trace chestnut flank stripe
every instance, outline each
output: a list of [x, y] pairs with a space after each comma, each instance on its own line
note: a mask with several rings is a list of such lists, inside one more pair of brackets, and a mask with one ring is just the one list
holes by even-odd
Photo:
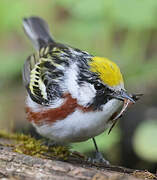
[[80, 109], [83, 112], [88, 112], [94, 110], [90, 107], [87, 107], [87, 108], [77, 104], [77, 100], [73, 98], [72, 98], [70, 94], [66, 94], [68, 95], [64, 95], [65, 101], [65, 103], [61, 106], [60, 107], [47, 110], [46, 110], [39, 112], [33, 112], [31, 108], [27, 107], [26, 108], [27, 118], [29, 121], [34, 123], [38, 125], [49, 124], [56, 122], [58, 120], [63, 120], [69, 115], [75, 111], [76, 109]]

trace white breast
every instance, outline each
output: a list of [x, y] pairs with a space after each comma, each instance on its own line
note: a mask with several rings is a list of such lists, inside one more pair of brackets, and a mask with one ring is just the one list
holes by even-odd
[[52, 124], [48, 124], [40, 126], [37, 126], [34, 124], [37, 130], [41, 135], [51, 139], [57, 142], [65, 143], [74, 142], [78, 142], [87, 140], [100, 134], [107, 128], [112, 124], [108, 123], [107, 124], [108, 119], [121, 107], [122, 103], [122, 102], [115, 99], [113, 99], [106, 103], [103, 107], [103, 111], [91, 112], [82, 112], [81, 110], [77, 110], [63, 120], [59, 120], [56, 122]]

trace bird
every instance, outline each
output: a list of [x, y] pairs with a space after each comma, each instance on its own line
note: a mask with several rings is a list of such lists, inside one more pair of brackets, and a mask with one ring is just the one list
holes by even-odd
[[93, 55], [85, 51], [55, 41], [50, 32], [47, 22], [39, 16], [33, 16], [23, 19], [23, 27], [26, 34], [33, 44], [35, 52], [26, 59], [23, 68], [23, 81], [27, 91], [26, 106], [26, 110], [27, 118], [39, 134], [59, 144], [66, 144], [85, 141], [89, 139], [93, 139], [94, 144], [96, 151], [96, 156], [92, 160], [95, 162], [102, 162], [108, 165], [109, 163], [100, 152], [96, 143], [95, 137], [102, 133], [106, 130], [113, 127], [117, 119], [120, 118], [129, 105], [136, 103], [137, 95], [127, 93], [124, 84], [123, 76], [118, 66], [112, 61], [107, 58]]

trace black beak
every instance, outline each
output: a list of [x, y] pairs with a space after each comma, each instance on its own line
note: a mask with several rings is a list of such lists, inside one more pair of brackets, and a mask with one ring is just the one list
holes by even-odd
[[127, 99], [128, 99], [133, 103], [135, 103], [135, 101], [132, 95], [127, 94], [127, 92], [126, 91], [122, 89], [123, 90], [113, 92], [113, 94], [111, 94], [111, 98], [112, 97], [119, 100], [123, 101]]

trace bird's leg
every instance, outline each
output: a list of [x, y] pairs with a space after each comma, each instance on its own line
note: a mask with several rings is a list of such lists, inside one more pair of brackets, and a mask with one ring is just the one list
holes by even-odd
[[96, 152], [95, 154], [95, 158], [89, 158], [88, 161], [92, 163], [102, 163], [106, 165], [109, 165], [110, 164], [109, 161], [105, 160], [102, 154], [99, 152], [98, 147], [94, 138], [92, 138], [95, 148]]

